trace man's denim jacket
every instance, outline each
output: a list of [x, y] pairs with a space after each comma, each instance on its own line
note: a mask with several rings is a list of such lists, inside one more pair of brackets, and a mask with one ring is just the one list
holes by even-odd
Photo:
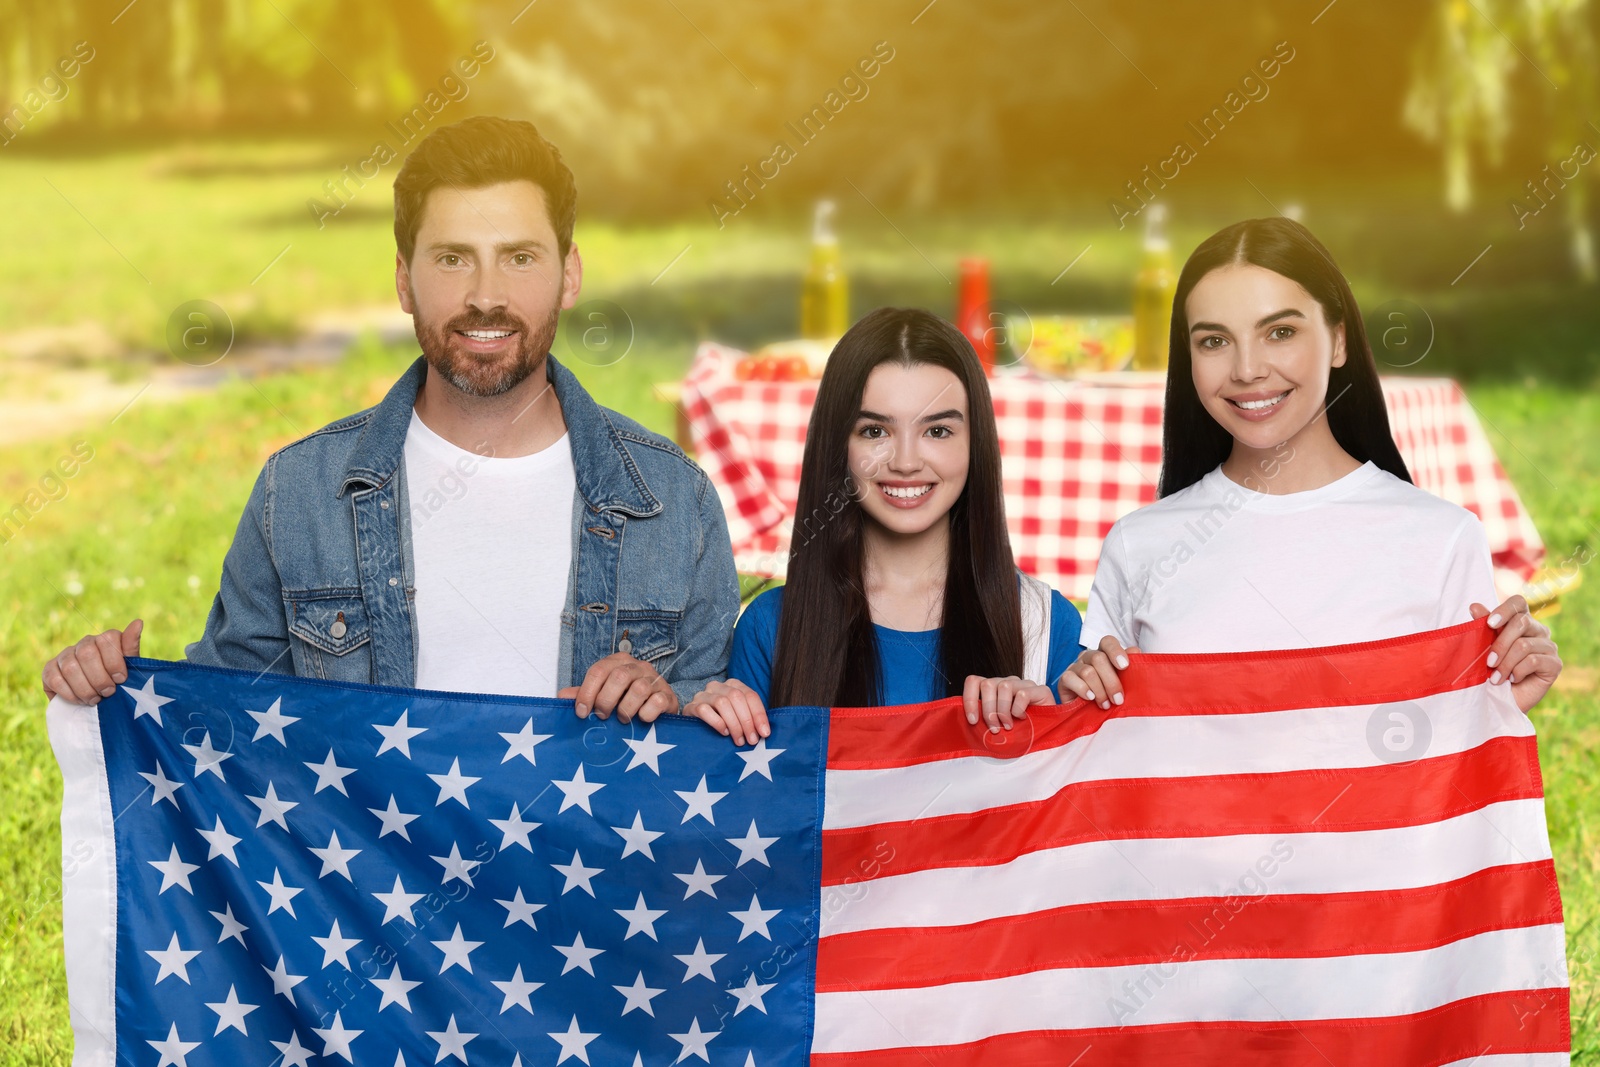
[[[259, 475], [225, 560], [221, 582], [201, 640], [186, 647], [186, 657], [195, 663], [353, 682], [414, 687], [418, 638], [414, 607], [415, 579], [403, 447], [416, 397], [427, 366], [420, 357], [377, 406], [338, 421], [272, 454]], [[576, 477], [572, 524], [572, 562], [562, 620], [558, 686], [578, 685], [593, 662], [620, 650], [654, 666], [684, 702], [725, 669], [739, 604], [737, 579], [720, 499], [705, 474], [674, 445], [615, 412], [601, 408], [553, 355], [545, 363], [568, 429]], [[512, 654], [492, 645], [481, 650], [485, 657]]]

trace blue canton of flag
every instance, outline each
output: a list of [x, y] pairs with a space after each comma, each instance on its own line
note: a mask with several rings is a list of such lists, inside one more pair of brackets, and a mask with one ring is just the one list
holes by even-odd
[[303, 1064], [642, 1065], [693, 1062], [768, 1067], [805, 1062], [812, 1024], [826, 709], [781, 711], [773, 744], [738, 749], [698, 721], [669, 717], [650, 725], [577, 719], [570, 702], [355, 686], [133, 659], [127, 683], [95, 709], [53, 704], [50, 731], [70, 787], [62, 811], [66, 855], [84, 857], [63, 883], [69, 981], [79, 1064]]

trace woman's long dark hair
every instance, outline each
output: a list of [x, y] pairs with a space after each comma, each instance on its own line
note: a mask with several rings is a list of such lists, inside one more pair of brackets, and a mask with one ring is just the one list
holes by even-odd
[[945, 695], [959, 695], [967, 675], [1002, 676], [1021, 674], [1024, 656], [1018, 583], [1005, 522], [997, 431], [985, 374], [967, 338], [947, 322], [924, 309], [882, 308], [864, 317], [842, 337], [830, 356], [810, 419], [803, 457], [791, 551], [774, 658], [769, 705], [873, 706], [883, 701], [876, 642], [863, 577], [863, 511], [856, 497], [847, 454], [870, 371], [881, 364], [932, 365], [950, 370], [962, 383], [967, 393], [970, 457], [966, 485], [949, 512], [949, 556], [943, 603], [940, 671]]
[[1297, 282], [1319, 303], [1329, 327], [1344, 326], [1346, 360], [1343, 366], [1331, 368], [1325, 408], [1329, 426], [1337, 443], [1357, 461], [1369, 462], [1408, 482], [1412, 480], [1393, 438], [1375, 363], [1357, 304], [1348, 283], [1323, 245], [1301, 224], [1285, 217], [1251, 219], [1226, 227], [1200, 244], [1185, 263], [1179, 278], [1173, 304], [1163, 427], [1163, 455], [1158, 494], [1164, 498], [1197, 482], [1229, 457], [1234, 439], [1205, 409], [1194, 386], [1186, 300], [1197, 283], [1212, 270], [1232, 264], [1253, 264]]

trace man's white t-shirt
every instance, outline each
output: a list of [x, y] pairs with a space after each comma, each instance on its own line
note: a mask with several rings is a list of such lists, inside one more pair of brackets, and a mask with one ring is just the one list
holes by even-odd
[[572, 548], [571, 526], [576, 477], [568, 435], [533, 455], [509, 458], [486, 457], [458, 447], [429, 429], [413, 411], [404, 447], [416, 590], [414, 603], [419, 639], [415, 686], [426, 689], [551, 697], [557, 691], [561, 615], [566, 603]]
[[1083, 645], [1093, 649], [1106, 634], [1152, 653], [1235, 652], [1334, 645], [1378, 640], [1467, 622], [1474, 601], [1492, 609], [1498, 603], [1486, 533], [1474, 514], [1408, 483], [1369, 463], [1323, 487], [1293, 494], [1265, 495], [1232, 482], [1218, 467], [1192, 486], [1123, 517], [1110, 530], [1097, 567], [1082, 632]]

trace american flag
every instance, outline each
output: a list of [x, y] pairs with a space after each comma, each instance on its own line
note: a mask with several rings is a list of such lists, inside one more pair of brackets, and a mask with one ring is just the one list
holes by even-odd
[[1532, 727], [1502, 686], [1486, 685], [1489, 630], [1478, 623], [1368, 645], [1232, 656], [1139, 656], [1124, 676], [1128, 701], [1109, 715], [1081, 705], [1036, 712], [998, 736], [969, 728], [952, 702], [892, 709], [780, 709], [767, 743], [740, 751], [692, 719], [628, 726], [575, 719], [568, 703], [348, 686], [139, 660], [119, 693], [96, 710], [52, 704], [51, 735], [66, 778], [63, 837], [67, 964], [79, 1063], [215, 1063], [718, 1064], [1297, 1064], [1542, 1065], [1568, 1062], [1570, 1039], [1564, 936]]

